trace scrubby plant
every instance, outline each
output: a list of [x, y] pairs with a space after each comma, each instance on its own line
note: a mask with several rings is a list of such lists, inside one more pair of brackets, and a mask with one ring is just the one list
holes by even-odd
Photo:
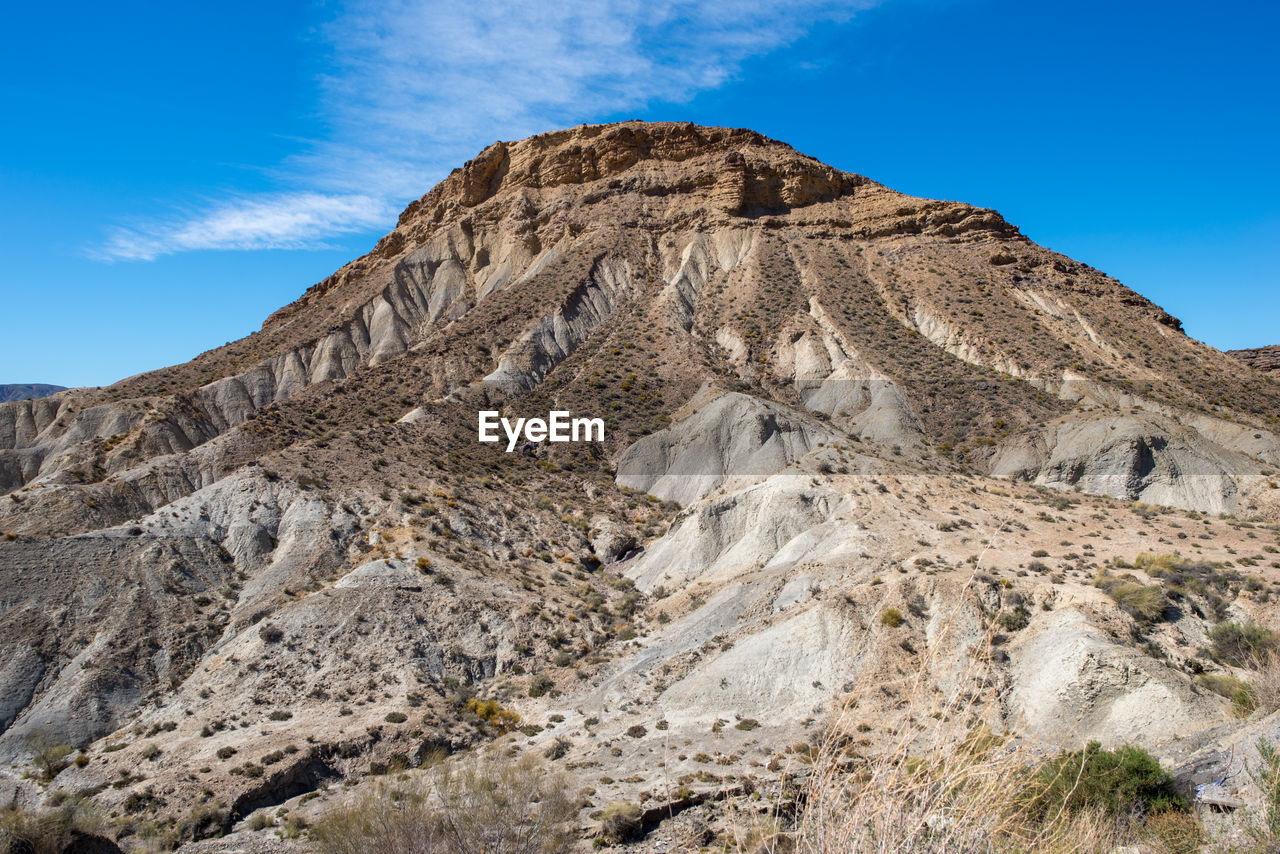
[[1144, 749], [1126, 744], [1114, 750], [1103, 750], [1099, 742], [1091, 742], [1082, 750], [1065, 752], [1045, 764], [1039, 771], [1039, 777], [1045, 788], [1035, 796], [1035, 803], [1047, 811], [1096, 809], [1111, 815], [1124, 815], [1140, 810], [1144, 815], [1185, 808], [1185, 803], [1176, 792], [1172, 776], [1162, 768], [1159, 762]]
[[554, 687], [554, 683], [552, 679], [544, 674], [537, 674], [531, 681], [528, 691], [529, 698], [538, 698], [543, 696], [547, 693]]
[[1258, 705], [1253, 690], [1249, 684], [1228, 674], [1216, 673], [1204, 673], [1196, 676], [1196, 682], [1211, 691], [1230, 700], [1237, 714], [1244, 717], [1251, 713]]
[[1030, 613], [1023, 604], [1013, 608], [1002, 611], [996, 618], [997, 623], [1006, 631], [1014, 632], [1019, 631], [1029, 625], [1030, 619]]
[[521, 719], [520, 715], [513, 710], [505, 708], [495, 699], [487, 700], [478, 700], [473, 697], [467, 700], [465, 708], [479, 718], [495, 728], [501, 735], [518, 728]]
[[636, 805], [625, 801], [614, 801], [605, 806], [601, 815], [601, 836], [608, 841], [618, 843], [624, 843], [638, 836], [642, 828], [641, 811]]
[[1218, 660], [1226, 664], [1241, 667], [1264, 660], [1277, 646], [1278, 637], [1276, 633], [1253, 622], [1244, 622], [1227, 621], [1217, 624], [1209, 633], [1211, 654]]
[[1220, 619], [1224, 617], [1230, 596], [1249, 581], [1240, 572], [1207, 561], [1186, 559], [1176, 554], [1164, 554], [1142, 553], [1135, 558], [1134, 565], [1165, 585], [1172, 597], [1187, 596], [1199, 596]]
[[310, 831], [310, 838], [319, 854], [418, 854], [425, 851], [441, 854], [471, 854], [482, 850], [512, 854], [549, 854], [570, 849], [574, 838], [569, 824], [578, 806], [568, 795], [568, 782], [531, 755], [514, 762], [493, 758], [478, 758], [459, 764], [442, 763], [424, 777], [387, 783], [350, 806], [328, 813]]
[[[70, 798], [54, 809], [38, 812], [26, 810], [12, 806], [0, 810], [0, 852], [30, 852], [34, 854], [59, 854], [65, 850], [91, 850], [88, 846], [96, 841], [105, 844], [105, 840], [96, 838], [104, 832], [105, 822], [88, 801], [80, 798]], [[82, 840], [79, 848], [69, 848], [76, 839]]]
[[891, 607], [884, 610], [880, 616], [880, 621], [883, 625], [893, 628], [903, 625], [904, 619], [900, 610]]
[[1096, 577], [1094, 583], [1116, 602], [1118, 606], [1142, 626], [1149, 626], [1161, 620], [1168, 605], [1168, 600], [1161, 585], [1144, 585], [1131, 575], [1115, 576], [1102, 569]]
[[1249, 768], [1250, 775], [1261, 792], [1263, 813], [1261, 826], [1252, 828], [1253, 834], [1270, 850], [1273, 843], [1280, 838], [1280, 754], [1273, 743], [1265, 738], [1259, 738], [1256, 744], [1260, 762], [1257, 768]]
[[75, 750], [71, 746], [55, 739], [44, 733], [36, 733], [28, 738], [26, 744], [28, 748], [32, 753], [32, 760], [44, 780], [50, 781], [68, 765], [67, 757]]

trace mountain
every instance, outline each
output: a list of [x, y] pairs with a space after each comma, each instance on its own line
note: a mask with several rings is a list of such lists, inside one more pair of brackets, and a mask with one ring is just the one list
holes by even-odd
[[65, 391], [67, 387], [45, 384], [0, 384], [0, 402], [4, 402], [45, 397], [60, 391]]
[[[378, 245], [267, 318], [258, 333], [180, 364], [113, 384], [0, 405], [0, 638], [0, 759], [13, 764], [12, 789], [33, 804], [58, 792], [87, 792], [118, 828], [198, 814], [173, 831], [187, 840], [283, 806], [312, 821], [341, 801], [340, 786], [498, 741], [543, 757], [593, 789], [579, 818], [586, 829], [613, 800], [643, 803], [650, 822], [787, 780], [856, 695], [857, 738], [871, 746], [893, 741], [908, 691], [966, 699], [960, 716], [1040, 745], [1137, 742], [1181, 762], [1237, 727], [1231, 704], [1200, 677], [1241, 673], [1208, 653], [1210, 631], [1225, 618], [1275, 624], [1280, 390], [1263, 372], [1188, 337], [1175, 317], [1103, 273], [1032, 243], [994, 210], [907, 196], [747, 130], [631, 122], [581, 127], [490, 146], [410, 206]], [[553, 410], [604, 422], [603, 442], [478, 442], [480, 412], [543, 419]], [[19, 776], [37, 745], [66, 742], [84, 751], [43, 789]]]
[[1280, 370], [1280, 344], [1258, 348], [1226, 351], [1228, 354], [1244, 362], [1257, 370], [1268, 373], [1273, 373]]

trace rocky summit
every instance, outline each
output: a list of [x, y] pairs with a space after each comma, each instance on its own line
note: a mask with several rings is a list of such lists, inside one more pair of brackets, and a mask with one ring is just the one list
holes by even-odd
[[[1241, 756], [1224, 748], [1276, 724], [1259, 701], [1240, 717], [1249, 662], [1222, 650], [1220, 625], [1275, 625], [1280, 576], [1280, 391], [1264, 360], [1233, 358], [1185, 335], [1179, 320], [1104, 273], [1031, 242], [994, 210], [904, 195], [748, 130], [633, 122], [575, 128], [492, 145], [409, 206], [378, 245], [267, 318], [258, 332], [189, 361], [107, 386], [0, 404], [0, 789], [5, 802], [36, 810], [74, 796], [92, 803], [110, 836], [127, 848], [161, 836], [190, 850], [302, 850], [306, 827], [397, 773], [498, 748], [556, 768], [583, 797], [570, 822], [576, 842], [675, 851], [716, 837], [744, 803], [804, 783], [818, 747], [835, 732], [869, 756], [894, 746], [913, 726], [948, 720], [1014, 737], [1030, 751], [1135, 743], [1200, 783]], [[482, 410], [509, 419], [599, 418], [602, 441], [477, 441]], [[620, 802], [636, 806], [636, 834], [606, 832]], [[906, 715], [936, 701], [951, 711]], [[1230, 798], [1260, 798], [1244, 781]]]

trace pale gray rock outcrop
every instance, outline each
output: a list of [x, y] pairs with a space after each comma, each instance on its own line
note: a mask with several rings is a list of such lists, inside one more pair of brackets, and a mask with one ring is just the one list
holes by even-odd
[[1256, 469], [1255, 463], [1210, 441], [1197, 431], [1161, 415], [1136, 411], [1130, 414], [1078, 413], [1052, 422], [1043, 432], [1006, 442], [992, 461], [990, 471], [995, 476], [1025, 479], [1057, 488], [1079, 488], [1090, 493], [1208, 512], [1230, 512], [1239, 490], [1237, 478]]
[[[810, 478], [784, 474], [724, 496], [703, 501], [658, 542], [649, 547], [626, 566], [625, 571], [641, 590], [649, 591], [661, 586], [682, 585], [692, 580], [753, 566], [764, 566], [796, 539], [851, 508], [853, 500], [826, 488], [810, 485]], [[806, 535], [805, 544], [813, 540]]]
[[671, 426], [638, 441], [624, 451], [617, 462], [617, 482], [626, 487], [643, 490], [661, 498], [689, 505], [724, 485], [745, 484], [784, 470], [820, 446], [840, 441], [841, 434], [816, 420], [782, 406], [747, 395], [704, 388], [685, 408], [686, 414]]
[[1185, 675], [1132, 647], [1117, 644], [1092, 625], [1078, 609], [1068, 608], [1036, 616], [1011, 653], [1014, 661], [1012, 724], [1033, 738], [1050, 744], [1059, 739], [1064, 746], [1095, 739], [1110, 747], [1130, 743], [1153, 745], [1166, 743], [1220, 723], [1228, 717], [1224, 702], [1218, 696], [1193, 690]]

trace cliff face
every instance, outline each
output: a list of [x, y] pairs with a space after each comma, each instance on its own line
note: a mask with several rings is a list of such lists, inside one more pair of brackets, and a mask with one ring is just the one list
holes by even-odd
[[1280, 344], [1266, 347], [1227, 351], [1228, 354], [1238, 359], [1259, 371], [1270, 373], [1280, 371]]
[[[260, 332], [181, 364], [115, 384], [0, 405], [0, 697], [0, 756], [21, 763], [34, 734], [87, 744], [89, 764], [64, 770], [57, 787], [90, 790], [145, 762], [145, 778], [96, 791], [107, 810], [141, 802], [152, 818], [221, 798], [237, 814], [292, 801], [327, 778], [359, 779], [372, 768], [475, 747], [497, 733], [464, 710], [474, 692], [512, 706], [540, 727], [520, 749], [551, 750], [599, 782], [598, 802], [638, 795], [652, 776], [659, 735], [693, 742], [675, 774], [697, 777], [700, 752], [758, 770], [863, 677], [883, 680], [927, 660], [939, 687], [979, 671], [980, 716], [993, 726], [1160, 745], [1225, 721], [1225, 702], [1194, 688], [1189, 672], [1216, 612], [1271, 619], [1271, 601], [1242, 579], [1147, 635], [1163, 657], [1132, 644], [1133, 617], [1091, 582], [1107, 561], [1178, 549], [1271, 572], [1251, 536], [1277, 520], [1280, 390], [1255, 369], [1185, 336], [1177, 319], [1102, 273], [1030, 242], [993, 210], [905, 196], [749, 131], [634, 122], [567, 130], [491, 146], [409, 207], [378, 245], [266, 319]], [[604, 443], [500, 447], [476, 442], [477, 409], [519, 417], [560, 409], [606, 421]], [[1017, 634], [997, 657], [980, 640], [1003, 609], [1019, 613]], [[879, 620], [889, 606], [908, 616], [897, 634]], [[742, 729], [714, 725], [727, 714], [756, 722]], [[712, 792], [723, 780], [703, 774], [696, 784]]]

